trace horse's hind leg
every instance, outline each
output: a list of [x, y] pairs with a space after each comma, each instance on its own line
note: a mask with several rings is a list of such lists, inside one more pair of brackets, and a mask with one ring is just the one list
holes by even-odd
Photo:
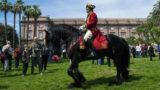
[[115, 79], [109, 83], [109, 86], [111, 86], [115, 84], [117, 85], [121, 84], [120, 78], [121, 72], [121, 68], [122, 68], [119, 61], [116, 59], [116, 62], [117, 74]]
[[72, 62], [68, 70], [68, 75], [70, 75], [74, 80], [74, 82], [69, 85], [68, 88], [71, 88], [76, 87], [78, 87], [76, 88], [81, 87], [81, 83], [73, 71], [75, 68], [75, 64], [73, 63]]
[[125, 66], [122, 70], [122, 76], [127, 82], [129, 78], [129, 73], [126, 67]]

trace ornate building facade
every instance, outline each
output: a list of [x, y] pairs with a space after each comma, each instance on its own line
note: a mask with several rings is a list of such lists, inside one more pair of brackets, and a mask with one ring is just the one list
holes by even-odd
[[[116, 35], [120, 37], [126, 38], [132, 36], [133, 36], [137, 38], [139, 36], [136, 34], [136, 30], [137, 26], [141, 24], [146, 22], [146, 19], [142, 18], [99, 18], [98, 21], [98, 26], [97, 26], [101, 31], [104, 34], [112, 34]], [[37, 21], [37, 25], [36, 36], [37, 36], [39, 40], [43, 40], [45, 36], [45, 30], [49, 30], [49, 28], [51, 28], [56, 24], [68, 24], [77, 28], [78, 28], [82, 25], [83, 25], [85, 21], [84, 18], [75, 18], [59, 19], [51, 19], [48, 17], [39, 17]], [[34, 25], [34, 19], [32, 18], [29, 19], [29, 22], [28, 22], [26, 17], [23, 17], [22, 21], [21, 22], [21, 37], [22, 43], [25, 43], [26, 41], [27, 35], [26, 30], [27, 32], [27, 24], [29, 24], [28, 39], [30, 41], [34, 40], [33, 39]]]

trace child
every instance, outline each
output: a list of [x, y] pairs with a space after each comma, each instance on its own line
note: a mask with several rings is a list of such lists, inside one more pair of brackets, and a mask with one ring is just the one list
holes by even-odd
[[22, 54], [22, 58], [23, 68], [23, 75], [21, 76], [25, 76], [27, 71], [29, 60], [29, 54], [28, 47], [25, 43], [24, 48], [24, 50]]

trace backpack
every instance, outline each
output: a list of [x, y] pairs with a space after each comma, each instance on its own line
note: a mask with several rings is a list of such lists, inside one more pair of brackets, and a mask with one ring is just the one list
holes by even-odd
[[5, 54], [3, 52], [1, 55], [1, 62], [4, 63], [4, 58]]

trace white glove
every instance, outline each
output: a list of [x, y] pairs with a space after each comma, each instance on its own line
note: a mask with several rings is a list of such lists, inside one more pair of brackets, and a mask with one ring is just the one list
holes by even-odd
[[79, 27], [79, 30], [83, 31], [84, 28], [83, 25]]

